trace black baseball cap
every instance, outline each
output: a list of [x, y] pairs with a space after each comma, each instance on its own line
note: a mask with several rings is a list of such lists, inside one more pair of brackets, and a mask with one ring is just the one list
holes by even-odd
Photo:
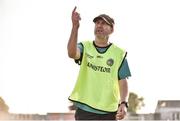
[[94, 18], [93, 21], [94, 22], [95, 22], [100, 19], [104, 20], [106, 23], [112, 27], [113, 27], [115, 23], [113, 18], [112, 18], [109, 16], [105, 14], [100, 14], [100, 15]]

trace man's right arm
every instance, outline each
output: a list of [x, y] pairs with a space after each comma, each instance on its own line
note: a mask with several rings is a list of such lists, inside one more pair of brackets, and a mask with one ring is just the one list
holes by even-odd
[[71, 58], [75, 59], [79, 59], [80, 57], [80, 50], [77, 46], [77, 39], [78, 33], [78, 29], [73, 27], [71, 33], [68, 43], [68, 47], [67, 45], [68, 51], [68, 56]]
[[70, 37], [68, 43], [67, 47], [68, 51], [68, 56], [71, 58], [75, 59], [79, 59], [80, 57], [80, 50], [77, 46], [78, 31], [79, 27], [79, 22], [81, 18], [80, 17], [79, 13], [76, 12], [76, 6], [72, 12], [72, 18], [71, 16], [72, 22], [72, 28]]

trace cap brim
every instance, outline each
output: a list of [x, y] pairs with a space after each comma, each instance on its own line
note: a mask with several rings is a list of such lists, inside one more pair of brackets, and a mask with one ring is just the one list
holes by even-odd
[[93, 20], [94, 23], [98, 20], [100, 19], [105, 21], [108, 25], [113, 26], [110, 22], [107, 21], [105, 17], [99, 16], [97, 18], [96, 16]]

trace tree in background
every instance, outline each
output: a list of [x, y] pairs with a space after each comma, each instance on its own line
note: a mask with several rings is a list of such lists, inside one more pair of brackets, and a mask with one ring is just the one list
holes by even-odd
[[133, 113], [137, 113], [137, 111], [141, 109], [141, 107], [145, 106], [144, 102], [144, 98], [142, 97], [138, 97], [138, 95], [132, 92], [131, 93], [130, 91], [128, 100], [129, 106], [127, 110], [128, 112]]
[[3, 98], [0, 97], [0, 113], [3, 112], [4, 113], [8, 113], [9, 109], [8, 105], [7, 105], [3, 99]]

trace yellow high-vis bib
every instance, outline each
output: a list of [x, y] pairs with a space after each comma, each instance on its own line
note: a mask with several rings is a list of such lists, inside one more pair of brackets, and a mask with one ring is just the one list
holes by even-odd
[[69, 98], [72, 101], [80, 102], [98, 110], [106, 111], [109, 112], [113, 112], [117, 111], [118, 105], [120, 98], [119, 86], [118, 79], [118, 70], [124, 58], [125, 58], [126, 52], [122, 49], [118, 47], [113, 44], [109, 47], [105, 53], [101, 53], [97, 51], [92, 41], [85, 41], [83, 42], [82, 43], [84, 48], [83, 53], [82, 63], [81, 64], [78, 78], [74, 88]]

